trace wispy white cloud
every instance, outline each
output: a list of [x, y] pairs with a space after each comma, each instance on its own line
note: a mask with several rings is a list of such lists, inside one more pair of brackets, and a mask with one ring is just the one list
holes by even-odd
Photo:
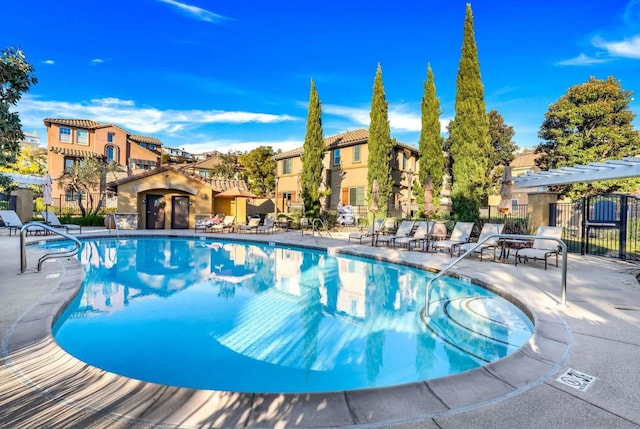
[[101, 64], [105, 62], [105, 60], [103, 59], [97, 58], [95, 58], [91, 60], [91, 63], [94, 64]]
[[161, 2], [168, 4], [177, 8], [183, 13], [194, 18], [205, 22], [216, 23], [222, 22], [230, 19], [224, 16], [223, 16], [202, 8], [173, 0], [157, 0]]
[[[413, 132], [417, 132], [421, 131], [421, 112], [419, 107], [415, 107], [403, 103], [395, 105], [390, 105], [388, 113], [391, 131], [402, 132], [408, 131]], [[346, 118], [359, 127], [368, 128], [370, 121], [370, 107], [355, 108], [346, 106], [328, 105], [322, 105], [323, 112], [328, 114]], [[450, 120], [441, 118], [441, 132], [446, 132], [446, 127]]]
[[635, 59], [640, 59], [640, 35], [634, 35], [633, 37], [627, 38], [620, 41], [607, 41], [600, 37], [594, 38], [592, 42], [595, 47], [605, 50], [611, 57], [619, 57]]
[[596, 58], [588, 56], [582, 53], [576, 57], [564, 60], [557, 62], [558, 65], [567, 66], [579, 66], [588, 65], [607, 62], [608, 60], [600, 58]]
[[55, 61], [50, 59], [46, 59], [48, 60], [44, 60], [42, 63], [47, 65], [51, 65], [55, 64]]
[[266, 124], [301, 120], [286, 114], [281, 115], [265, 113], [215, 110], [177, 110], [173, 109], [163, 110], [152, 107], [137, 107], [134, 101], [115, 98], [94, 99], [87, 103], [41, 100], [26, 93], [18, 106], [22, 122], [26, 129], [37, 127], [42, 127], [42, 119], [46, 117], [67, 118], [88, 118], [101, 122], [114, 123], [130, 131], [145, 134], [172, 134], [192, 129], [209, 124], [236, 124], [257, 123]]
[[247, 152], [252, 150], [259, 146], [270, 146], [275, 150], [288, 151], [302, 146], [304, 141], [296, 140], [276, 140], [254, 141], [256, 140], [246, 141], [222, 139], [222, 140], [204, 140], [199, 142], [180, 145], [181, 149], [183, 146], [185, 150], [192, 153], [201, 153], [207, 151], [218, 150], [224, 153], [231, 151], [240, 151]]

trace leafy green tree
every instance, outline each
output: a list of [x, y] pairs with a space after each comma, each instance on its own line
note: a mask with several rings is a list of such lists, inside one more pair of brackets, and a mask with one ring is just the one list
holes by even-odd
[[322, 183], [323, 173], [323, 158], [325, 150], [324, 138], [323, 137], [321, 104], [313, 80], [311, 80], [311, 84], [306, 132], [301, 159], [302, 163], [302, 174], [301, 178], [302, 196], [306, 216], [311, 219], [319, 217], [320, 213], [320, 187]]
[[240, 155], [236, 152], [229, 151], [227, 154], [219, 154], [220, 163], [214, 166], [211, 170], [213, 176], [215, 177], [231, 179], [235, 179], [238, 177], [239, 169], [239, 157]]
[[0, 172], [4, 172], [22, 174], [26, 175], [41, 176], [46, 172], [47, 158], [47, 153], [45, 148], [37, 148], [25, 147], [27, 148], [22, 148], [17, 157], [16, 162], [4, 166], [0, 166]]
[[472, 10], [471, 5], [467, 3], [462, 50], [457, 77], [455, 107], [455, 116], [450, 128], [451, 133], [452, 187], [452, 200], [453, 212], [457, 219], [470, 221], [475, 220], [479, 217], [479, 208], [488, 186], [488, 156], [490, 152], [489, 133], [489, 123], [484, 100], [484, 90], [481, 78], [477, 47], [475, 42]]
[[[640, 136], [632, 124], [635, 116], [628, 107], [633, 98], [633, 92], [622, 89], [620, 82], [613, 77], [602, 80], [592, 77], [585, 83], [576, 85], [568, 89], [564, 96], [550, 106], [538, 135], [544, 141], [536, 147], [536, 153], [541, 154], [535, 162], [543, 170], [584, 164], [612, 159], [617, 159], [637, 155]], [[639, 181], [634, 179], [584, 183], [554, 187], [560, 193], [571, 198], [610, 192], [630, 192], [636, 190]]]
[[[37, 83], [33, 68], [26, 60], [22, 51], [14, 47], [10, 47], [3, 51], [0, 61], [0, 166], [14, 163], [20, 150], [20, 142], [25, 138], [21, 126], [21, 122], [17, 112], [11, 112], [10, 109], [18, 103], [23, 93], [29, 90], [32, 85]], [[2, 183], [6, 182], [5, 178]]]
[[421, 110], [422, 114], [422, 126], [419, 141], [419, 146], [420, 168], [418, 176], [418, 183], [414, 184], [414, 194], [421, 205], [419, 211], [423, 211], [424, 197], [424, 185], [428, 176], [432, 177], [433, 189], [433, 203], [435, 208], [438, 208], [445, 170], [445, 159], [443, 153], [443, 143], [444, 139], [441, 134], [440, 117], [440, 105], [439, 100], [436, 96], [436, 91], [434, 75], [430, 65], [428, 65], [427, 72], [427, 80], [424, 84], [424, 94], [422, 100]]
[[378, 64], [376, 75], [374, 81], [372, 101], [371, 105], [368, 147], [368, 171], [367, 175], [368, 185], [368, 194], [371, 202], [371, 190], [373, 182], [377, 179], [379, 187], [378, 212], [382, 217], [386, 216], [388, 208], [388, 202], [392, 192], [393, 183], [391, 166], [393, 143], [390, 134], [390, 128], [388, 116], [388, 103], [386, 100], [382, 77], [382, 67]]
[[273, 192], [275, 188], [275, 174], [276, 164], [273, 158], [275, 154], [271, 146], [260, 146], [242, 155], [238, 159], [239, 164], [243, 167], [243, 178], [248, 181], [251, 191], [255, 194], [262, 197], [267, 196]]
[[[108, 163], [99, 158], [91, 157], [87, 157], [76, 162], [58, 178], [58, 184], [59, 188], [72, 190], [77, 196], [78, 206], [83, 217], [92, 216], [97, 215], [101, 208], [106, 195], [106, 184], [108, 180], [114, 180], [119, 167], [115, 162]], [[96, 199], [95, 192], [98, 188], [98, 195]], [[113, 173], [113, 177], [108, 177], [109, 173]], [[84, 201], [86, 197], [87, 207], [85, 207]]]

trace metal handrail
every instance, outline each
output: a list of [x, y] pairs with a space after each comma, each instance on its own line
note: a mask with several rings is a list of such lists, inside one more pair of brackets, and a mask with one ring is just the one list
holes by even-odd
[[432, 283], [441, 277], [459, 262], [486, 242], [493, 239], [520, 239], [549, 240], [556, 241], [561, 249], [562, 257], [561, 292], [561, 305], [566, 306], [566, 286], [567, 268], [567, 245], [560, 239], [555, 237], [531, 235], [511, 234], [493, 234], [478, 242], [470, 249], [458, 257], [445, 267], [427, 282], [425, 298], [425, 318], [429, 319], [430, 315], [429, 312], [430, 300], [429, 296]]
[[312, 235], [315, 236], [315, 234], [316, 230], [321, 237], [321, 230], [318, 226], [319, 223], [321, 227], [321, 228], [325, 230], [330, 238], [332, 236], [331, 235], [326, 226], [325, 222], [320, 218], [314, 218], [312, 222]]
[[20, 233], [20, 246], [21, 268], [21, 273], [24, 273], [27, 266], [26, 253], [26, 235], [31, 227], [37, 227], [54, 233], [73, 241], [75, 245], [74, 249], [64, 252], [48, 253], [42, 256], [38, 259], [37, 270], [41, 271], [42, 264], [46, 259], [75, 256], [81, 250], [81, 243], [76, 237], [62, 231], [49, 225], [39, 222], [31, 222], [22, 226]]

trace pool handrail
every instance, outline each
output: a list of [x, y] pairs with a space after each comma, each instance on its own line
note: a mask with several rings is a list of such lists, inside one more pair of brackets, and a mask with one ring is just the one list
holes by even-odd
[[[116, 213], [109, 213], [105, 216], [108, 217], [110, 217], [112, 219], [114, 226], [115, 231], [116, 229], [116, 237], [118, 238], [120, 237], [119, 232], [119, 228]], [[111, 228], [109, 228], [109, 233], [111, 233]]]
[[45, 260], [53, 258], [68, 257], [75, 256], [80, 251], [81, 245], [80, 241], [73, 235], [63, 232], [58, 228], [53, 227], [44, 223], [38, 222], [31, 222], [24, 225], [20, 230], [20, 247], [21, 269], [21, 273], [24, 273], [27, 266], [26, 253], [26, 235], [30, 227], [36, 226], [41, 229], [57, 234], [73, 241], [75, 245], [75, 248], [64, 252], [47, 253], [38, 259], [37, 272], [41, 271], [42, 264]]
[[331, 233], [330, 233], [328, 228], [324, 221], [320, 218], [314, 218], [312, 221], [312, 236], [315, 236], [315, 233], [318, 232], [318, 235], [322, 237], [321, 232], [323, 229], [327, 234], [330, 238], [331, 237]]
[[556, 237], [532, 235], [518, 234], [493, 234], [477, 242], [474, 246], [464, 253], [460, 255], [454, 260], [446, 266], [427, 282], [425, 294], [425, 320], [430, 319], [429, 309], [430, 303], [429, 292], [432, 284], [468, 255], [473, 254], [475, 250], [489, 240], [497, 240], [498, 243], [501, 239], [531, 239], [550, 240], [558, 242], [561, 249], [562, 257], [561, 290], [561, 305], [566, 307], [566, 297], [567, 257], [567, 246], [561, 239]]

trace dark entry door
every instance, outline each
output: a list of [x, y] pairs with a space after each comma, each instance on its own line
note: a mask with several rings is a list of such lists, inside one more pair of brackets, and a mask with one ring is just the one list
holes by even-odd
[[171, 229], [188, 229], [189, 209], [189, 196], [173, 196], [172, 199], [172, 210]]
[[160, 195], [155, 195], [147, 194], [146, 199], [146, 206], [147, 210], [146, 215], [146, 229], [165, 229], [165, 200], [164, 196]]

